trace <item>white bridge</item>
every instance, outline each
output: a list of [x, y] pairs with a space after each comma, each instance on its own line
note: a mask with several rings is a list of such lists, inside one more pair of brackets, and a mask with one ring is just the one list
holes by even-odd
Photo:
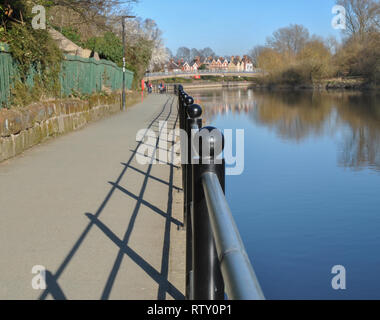
[[145, 80], [155, 80], [169, 78], [184, 78], [200, 76], [216, 76], [223, 77], [227, 76], [250, 77], [256, 77], [261, 76], [265, 73], [261, 70], [257, 69], [253, 71], [230, 71], [214, 70], [216, 71], [210, 70], [204, 70], [184, 72], [166, 72], [146, 73], [144, 79]]

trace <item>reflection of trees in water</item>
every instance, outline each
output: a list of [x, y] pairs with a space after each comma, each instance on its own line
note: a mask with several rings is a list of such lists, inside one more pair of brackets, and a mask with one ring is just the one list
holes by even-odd
[[260, 93], [255, 95], [257, 106], [250, 115], [256, 123], [274, 128], [279, 135], [284, 138], [299, 141], [310, 136], [321, 135], [328, 133], [335, 133], [343, 127], [343, 140], [339, 157], [339, 165], [358, 168], [369, 166], [380, 171], [380, 99], [375, 95], [355, 93], [331, 93], [309, 92], [281, 92], [279, 93]]
[[326, 119], [331, 116], [331, 108], [329, 104], [326, 100], [321, 98], [319, 93], [305, 92], [285, 92], [265, 93], [261, 92], [254, 95], [257, 102], [257, 106], [254, 111], [250, 113], [250, 118], [259, 125], [264, 125], [276, 131], [282, 138], [299, 141], [311, 135], [320, 135], [325, 132]]
[[340, 103], [339, 108], [339, 115], [342, 122], [348, 126], [348, 130], [345, 130], [342, 151], [339, 156], [339, 161], [341, 165], [358, 168], [369, 166], [380, 171], [380, 100], [379, 96], [366, 94], [361, 96], [353, 96], [349, 97]]
[[360, 127], [353, 130], [347, 134], [345, 139], [344, 139], [342, 151], [339, 157], [339, 163], [344, 166], [358, 168], [362, 168], [368, 166], [372, 167], [377, 170], [380, 170], [380, 134], [379, 130], [372, 130], [367, 127]]
[[211, 122], [215, 117], [219, 115], [232, 114], [248, 114], [250, 110], [254, 107], [256, 103], [253, 97], [253, 91], [250, 89], [236, 89], [234, 90], [218, 90], [202, 92], [193, 94], [193, 97], [196, 103], [200, 104], [203, 108], [203, 117], [207, 122]]
[[343, 132], [341, 148], [339, 155], [339, 165], [358, 168], [369, 166], [380, 171], [380, 97], [375, 95], [357, 93], [339, 92], [330, 93], [322, 92], [272, 92], [243, 90], [227, 90], [210, 92], [207, 97], [202, 93], [197, 97], [200, 104], [204, 106], [204, 117], [210, 122], [218, 115], [229, 113], [234, 114], [245, 113], [256, 125], [263, 125], [273, 130], [282, 138], [299, 142], [309, 137]]

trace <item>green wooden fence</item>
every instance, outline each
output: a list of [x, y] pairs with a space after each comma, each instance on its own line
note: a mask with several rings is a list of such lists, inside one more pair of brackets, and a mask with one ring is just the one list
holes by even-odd
[[11, 55], [9, 53], [9, 48], [6, 44], [0, 43], [0, 108], [5, 105], [9, 102], [10, 94], [10, 89], [12, 85], [12, 80], [15, 75], [15, 71]]
[[[86, 94], [91, 94], [95, 92], [99, 92], [107, 88], [114, 91], [122, 88], [122, 80], [123, 74], [122, 69], [118, 67], [115, 63], [105, 60], [98, 61], [93, 58], [83, 58], [76, 56], [66, 55], [62, 63], [60, 78], [61, 86], [61, 92], [62, 96], [68, 96], [74, 92]], [[8, 47], [5, 43], [0, 43], [0, 108], [6, 106], [10, 106], [10, 93], [14, 83], [18, 76], [17, 65], [13, 60]], [[134, 73], [126, 69], [126, 88], [131, 89]], [[32, 69], [27, 81], [29, 87], [33, 87], [33, 76], [34, 72]]]

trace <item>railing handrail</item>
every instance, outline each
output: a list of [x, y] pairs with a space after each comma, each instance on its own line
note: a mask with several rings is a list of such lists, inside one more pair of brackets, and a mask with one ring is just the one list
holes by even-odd
[[[185, 93], [182, 85], [173, 85], [174, 92], [178, 94], [178, 107], [180, 128], [186, 132], [186, 142], [181, 134], [181, 150], [188, 152], [182, 155], [182, 170], [182, 179], [184, 194], [184, 223], [186, 230], [186, 298], [198, 300], [223, 300], [226, 292], [229, 299], [250, 300], [264, 300], [264, 296], [252, 266], [245, 249], [224, 193], [225, 187], [225, 162], [223, 158], [220, 163], [215, 161], [222, 151], [217, 146], [223, 146], [224, 137], [220, 131], [212, 127], [202, 127], [202, 110], [201, 106], [194, 104], [194, 99]], [[192, 149], [200, 146], [194, 144], [197, 138], [202, 140], [202, 147], [198, 150]]]
[[263, 300], [264, 296], [261, 288], [247, 254], [231, 212], [218, 178], [216, 174], [211, 172], [207, 172], [202, 175], [202, 182], [206, 199], [213, 235], [220, 263], [220, 266], [228, 298], [236, 300]]

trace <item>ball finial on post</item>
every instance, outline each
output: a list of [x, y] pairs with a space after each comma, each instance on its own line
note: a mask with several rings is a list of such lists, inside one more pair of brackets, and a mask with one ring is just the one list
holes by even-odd
[[185, 105], [188, 106], [193, 105], [194, 101], [194, 100], [191, 96], [187, 96], [185, 100]]
[[192, 119], [195, 119], [201, 117], [202, 113], [202, 107], [196, 104], [192, 104], [187, 106], [187, 112], [188, 116]]
[[196, 134], [195, 138], [198, 141], [202, 141], [199, 147], [199, 153], [202, 158], [206, 158], [211, 157], [215, 159], [218, 156], [223, 152], [224, 146], [224, 136], [220, 130], [212, 126], [208, 126], [203, 128]]

